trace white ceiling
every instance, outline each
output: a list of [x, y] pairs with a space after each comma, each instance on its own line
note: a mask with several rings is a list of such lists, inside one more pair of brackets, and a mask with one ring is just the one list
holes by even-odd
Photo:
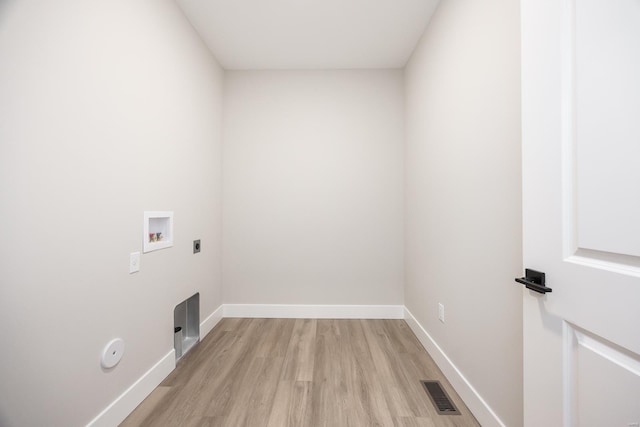
[[439, 0], [176, 0], [224, 69], [337, 69], [360, 68], [403, 68], [425, 28]]

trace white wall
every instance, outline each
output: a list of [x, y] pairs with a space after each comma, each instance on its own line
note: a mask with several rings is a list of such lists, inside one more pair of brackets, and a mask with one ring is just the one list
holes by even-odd
[[[406, 115], [407, 119], [406, 174], [406, 270], [405, 305], [506, 426], [522, 425], [522, 323], [521, 290], [512, 280], [521, 273], [521, 202], [519, 60], [519, 3], [508, 0], [452, 1], [442, 1], [406, 69]], [[445, 325], [438, 321], [438, 302], [445, 305]]]
[[[0, 340], [5, 346], [0, 367], [0, 425], [84, 425], [172, 349], [172, 310], [176, 303], [200, 291], [202, 319], [225, 303], [354, 304], [405, 304], [507, 426], [522, 424], [521, 317], [520, 289], [511, 280], [521, 272], [518, 2], [487, 0], [442, 2], [405, 72], [397, 70], [227, 72], [222, 120], [223, 73], [171, 1], [119, 0], [108, 2], [66, 0], [54, 2], [0, 2], [0, 321]], [[175, 210], [175, 247], [143, 255], [141, 272], [128, 275], [128, 253], [141, 250], [143, 210]], [[123, 360], [111, 373], [101, 371], [98, 358], [105, 343], [118, 335], [128, 343]], [[221, 187], [224, 192], [224, 296], [221, 289]], [[225, 128], [224, 182], [221, 186], [221, 128]], [[446, 325], [437, 322], [437, 302], [446, 305]], [[191, 240], [202, 238], [203, 253], [191, 255]], [[406, 243], [403, 249], [404, 193], [406, 197]], [[405, 107], [407, 139], [403, 160]]]
[[[201, 293], [201, 315], [203, 319], [221, 305], [220, 239], [222, 71], [171, 0], [120, 0], [110, 1], [64, 0], [53, 2], [4, 1], [0, 8], [0, 321], [2, 352], [0, 367], [0, 426], [84, 426], [173, 348], [173, 306], [195, 292]], [[142, 219], [144, 210], [173, 210], [175, 214], [175, 247], [143, 255], [139, 274], [128, 275], [128, 253], [142, 249]], [[107, 341], [120, 336], [127, 342], [123, 360], [112, 372], [101, 371], [100, 354]], [[192, 239], [202, 238], [202, 254], [192, 255]]]
[[401, 70], [347, 70], [341, 71], [232, 71], [226, 72], [224, 109], [223, 252], [224, 303], [299, 304], [403, 304], [403, 83]]

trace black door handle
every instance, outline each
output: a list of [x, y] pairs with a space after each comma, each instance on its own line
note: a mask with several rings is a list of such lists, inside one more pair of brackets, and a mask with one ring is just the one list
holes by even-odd
[[529, 289], [539, 293], [544, 294], [548, 292], [552, 292], [551, 288], [545, 286], [545, 273], [529, 269], [525, 269], [525, 278], [516, 278], [515, 281], [524, 285]]

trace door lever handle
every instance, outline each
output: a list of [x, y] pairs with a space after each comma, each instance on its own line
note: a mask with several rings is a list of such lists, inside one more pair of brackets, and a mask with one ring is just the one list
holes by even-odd
[[524, 285], [529, 289], [539, 293], [544, 294], [548, 292], [552, 292], [551, 288], [545, 286], [545, 273], [529, 269], [525, 269], [525, 277], [521, 278], [516, 278], [515, 281]]

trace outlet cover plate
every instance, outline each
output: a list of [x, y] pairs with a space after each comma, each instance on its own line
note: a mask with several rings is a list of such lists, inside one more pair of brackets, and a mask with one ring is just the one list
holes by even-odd
[[130, 253], [129, 272], [131, 274], [139, 271], [140, 269], [140, 252], [132, 252], [134, 253]]

